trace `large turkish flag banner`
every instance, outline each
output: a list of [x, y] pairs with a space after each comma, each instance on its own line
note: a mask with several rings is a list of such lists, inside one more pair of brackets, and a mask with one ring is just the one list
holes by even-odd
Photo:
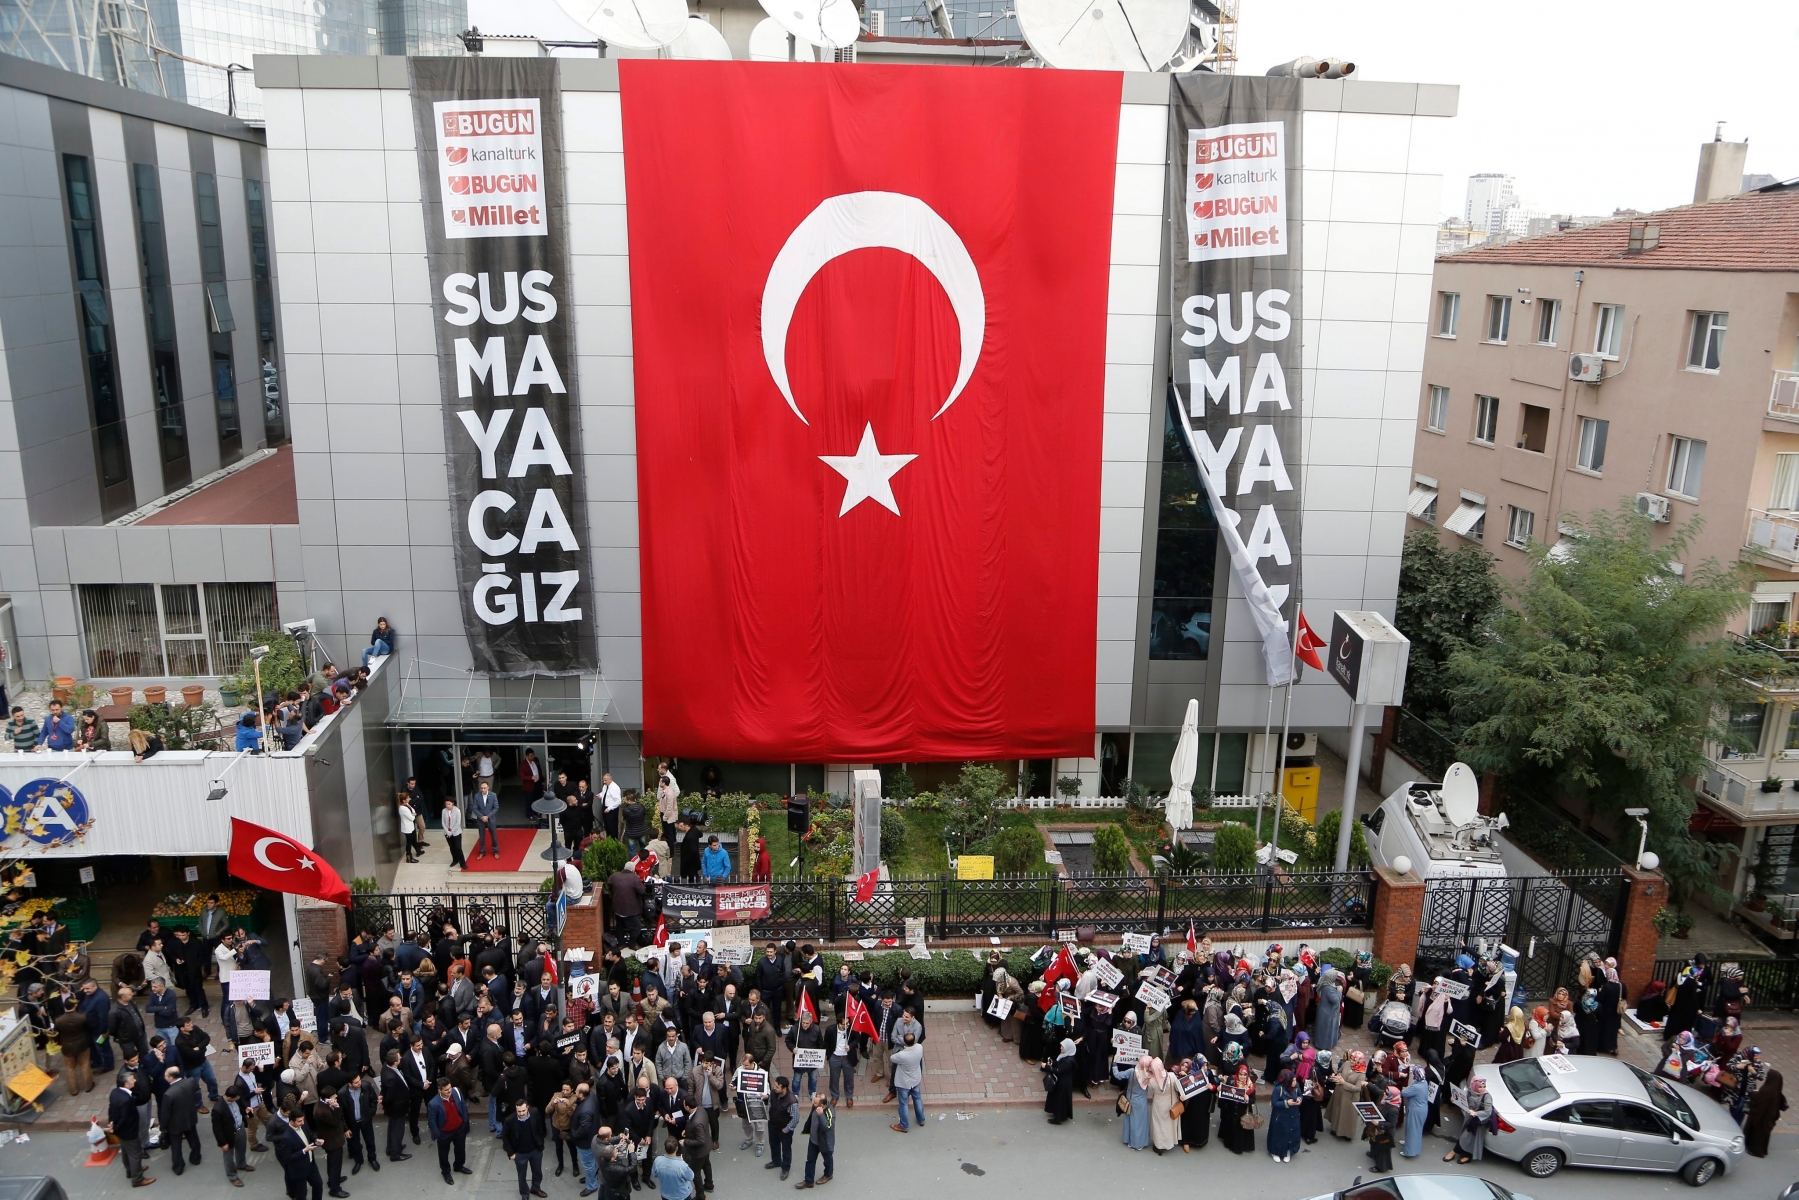
[[1121, 76], [1104, 72], [626, 60], [620, 61], [634, 353], [646, 752], [745, 761], [922, 761], [1091, 755], [1093, 742], [1100, 470], [1108, 273]]

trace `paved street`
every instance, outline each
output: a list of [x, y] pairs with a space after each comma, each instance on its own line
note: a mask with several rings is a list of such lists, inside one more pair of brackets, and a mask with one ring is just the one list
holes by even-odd
[[[997, 1185], [1054, 1183], [1057, 1195], [1148, 1194], [1148, 1189], [1204, 1183], [1208, 1194], [1270, 1200], [1296, 1200], [1339, 1188], [1369, 1168], [1360, 1148], [1326, 1137], [1289, 1165], [1274, 1165], [1265, 1156], [1232, 1156], [1215, 1143], [1194, 1154], [1131, 1152], [1119, 1144], [1117, 1120], [1107, 1108], [1080, 1108], [1070, 1125], [1051, 1130], [1040, 1113], [1025, 1109], [977, 1109], [969, 1121], [958, 1121], [953, 1109], [927, 1107], [927, 1128], [902, 1136], [886, 1128], [891, 1112], [860, 1107], [840, 1115], [837, 1187], [897, 1200], [956, 1200], [992, 1197]], [[1568, 1170], [1549, 1182], [1530, 1182], [1513, 1164], [1489, 1158], [1480, 1173], [1505, 1187], [1525, 1190], [1537, 1200], [1642, 1200], [1646, 1197], [1684, 1195], [1693, 1190], [1672, 1176]], [[54, 1174], [74, 1197], [123, 1197], [128, 1191], [120, 1168], [84, 1169], [85, 1145], [78, 1134], [41, 1134], [29, 1143], [0, 1146], [5, 1175]], [[242, 1190], [227, 1187], [215, 1149], [208, 1143], [202, 1166], [176, 1179], [162, 1153], [151, 1158], [157, 1184], [139, 1193], [151, 1200], [214, 1200], [280, 1197], [281, 1176], [270, 1155], [254, 1156], [263, 1165]], [[1776, 1134], [1773, 1154], [1708, 1187], [1706, 1194], [1740, 1200], [1772, 1200], [1799, 1175], [1799, 1133]], [[803, 1171], [804, 1140], [796, 1144], [796, 1174], [787, 1185], [747, 1154], [738, 1154], [727, 1124], [725, 1150], [713, 1159], [718, 1198], [725, 1200], [787, 1196]], [[397, 1200], [443, 1189], [432, 1160], [422, 1156], [372, 1175], [366, 1170], [347, 1183], [355, 1200]], [[495, 1141], [471, 1138], [470, 1163], [476, 1175], [460, 1178], [451, 1192], [501, 1200], [515, 1194], [515, 1176]], [[1412, 1161], [1400, 1160], [1402, 1171], [1457, 1170], [1439, 1161], [1447, 1142], [1427, 1137], [1424, 1154]], [[578, 1186], [566, 1175], [545, 1182], [554, 1200], [574, 1200]]]

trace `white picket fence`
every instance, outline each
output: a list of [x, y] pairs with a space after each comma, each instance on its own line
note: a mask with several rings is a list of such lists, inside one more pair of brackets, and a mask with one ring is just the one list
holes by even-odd
[[[1119, 797], [1083, 797], [1069, 798], [1014, 798], [1008, 802], [1008, 806], [1015, 809], [1046, 810], [1062, 807], [1076, 809], [1118, 809], [1126, 806], [1126, 801]], [[1253, 808], [1268, 802], [1267, 797], [1229, 796], [1219, 796], [1212, 799], [1212, 808]], [[1151, 808], [1162, 808], [1165, 803], [1165, 797], [1151, 797], [1149, 803]]]

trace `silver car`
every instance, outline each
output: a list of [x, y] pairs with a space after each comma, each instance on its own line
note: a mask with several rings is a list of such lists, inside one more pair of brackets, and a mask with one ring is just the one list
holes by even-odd
[[1310, 1200], [1532, 1200], [1527, 1196], [1512, 1192], [1477, 1176], [1445, 1174], [1423, 1173], [1399, 1176], [1382, 1177], [1366, 1181], [1360, 1175], [1343, 1191], [1310, 1198]]
[[1486, 1150], [1519, 1163], [1534, 1179], [1550, 1177], [1565, 1164], [1605, 1168], [1678, 1172], [1687, 1183], [1697, 1187], [1740, 1166], [1745, 1152], [1744, 1135], [1724, 1108], [1694, 1089], [1652, 1075], [1628, 1063], [1608, 1058], [1552, 1055], [1476, 1067], [1475, 1076], [1485, 1080], [1494, 1101], [1497, 1124], [1486, 1140]]

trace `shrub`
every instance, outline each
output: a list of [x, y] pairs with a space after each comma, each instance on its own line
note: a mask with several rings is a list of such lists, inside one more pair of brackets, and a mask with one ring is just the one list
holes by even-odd
[[909, 799], [907, 807], [922, 812], [939, 812], [942, 806], [936, 793], [927, 791], [918, 793]]
[[884, 783], [887, 797], [896, 801], [903, 802], [913, 797], [916, 793], [916, 786], [905, 765], [901, 764], [891, 770]]
[[712, 832], [735, 832], [747, 825], [747, 813], [752, 801], [747, 793], [736, 792], [725, 794], [707, 801], [702, 807], [708, 818], [708, 829]]
[[1001, 831], [995, 840], [996, 871], [1008, 873], [1025, 873], [1042, 860], [1043, 845], [1041, 836], [1034, 826], [1017, 826]]
[[1319, 956], [1322, 962], [1337, 969], [1338, 971], [1346, 974], [1353, 967], [1354, 955], [1349, 951], [1336, 947], [1331, 947], [1321, 952]]
[[963, 764], [956, 782], [946, 792], [959, 802], [951, 811], [945, 826], [945, 834], [958, 840], [965, 849], [971, 843], [993, 836], [998, 823], [998, 798], [1005, 785], [1005, 774], [993, 764], [968, 762]]
[[881, 814], [880, 845], [880, 854], [884, 859], [897, 855], [904, 847], [908, 833], [905, 817], [897, 809], [890, 806], [883, 806]]
[[1375, 958], [1370, 965], [1370, 982], [1373, 987], [1379, 989], [1384, 989], [1394, 971], [1394, 966]]
[[[1309, 852], [1307, 865], [1320, 869], [1331, 869], [1334, 865], [1342, 811], [1334, 810], [1324, 814], [1319, 820], [1307, 847]], [[1360, 821], [1353, 821], [1352, 825], [1349, 863], [1353, 867], [1367, 867], [1371, 861], [1363, 827]]]
[[1071, 799], [1079, 796], [1081, 788], [1081, 780], [1076, 776], [1063, 776], [1056, 780], [1056, 791], [1063, 798]]
[[1249, 872], [1255, 869], [1256, 842], [1252, 830], [1247, 826], [1234, 822], [1228, 822], [1219, 826], [1216, 831], [1212, 858], [1214, 870], [1227, 873]]
[[[296, 641], [290, 634], [280, 630], [263, 630], [252, 634], [249, 640], [251, 646], [268, 645], [269, 652], [260, 663], [260, 678], [264, 692], [277, 691], [283, 696], [297, 689], [309, 673]], [[243, 696], [255, 698], [257, 674], [252, 660], [246, 655], [236, 676], [222, 681], [222, 685], [235, 687]]]
[[1130, 845], [1125, 833], [1117, 825], [1107, 825], [1099, 826], [1094, 835], [1094, 859], [1096, 872], [1103, 874], [1125, 874], [1131, 872]]
[[153, 734], [161, 739], [166, 749], [175, 750], [192, 748], [195, 735], [218, 727], [219, 717], [215, 707], [209, 701], [197, 707], [174, 706], [166, 704], [141, 704], [133, 706], [127, 713], [128, 726], [132, 729], [140, 729]]
[[627, 849], [621, 841], [609, 838], [597, 838], [590, 842], [582, 855], [581, 870], [584, 877], [591, 881], [602, 881], [623, 867], [628, 858]]
[[[862, 961], [848, 964], [857, 976], [869, 971], [884, 992], [898, 989], [901, 970], [910, 970], [915, 986], [926, 996], [971, 996], [980, 990], [986, 955], [964, 950], [943, 951], [934, 950], [929, 960], [914, 960], [904, 951], [869, 955]], [[1030, 961], [1030, 951], [1016, 949], [1006, 952], [1004, 965], [1009, 973], [1023, 985], [1040, 974], [1042, 970]], [[828, 978], [834, 977], [842, 959], [840, 954], [826, 952], [823, 957]]]

